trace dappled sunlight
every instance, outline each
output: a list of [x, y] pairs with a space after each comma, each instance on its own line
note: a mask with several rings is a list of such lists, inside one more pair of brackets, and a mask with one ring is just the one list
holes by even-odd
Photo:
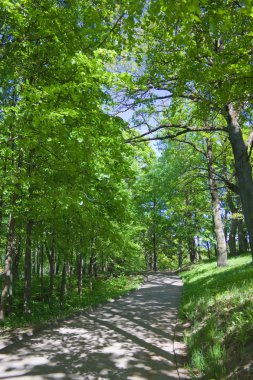
[[135, 293], [111, 303], [108, 303], [92, 312], [76, 316], [51, 329], [47, 328], [27, 341], [6, 349], [1, 357], [2, 361], [0, 365], [0, 379], [49, 379], [70, 379], [77, 380], [82, 379], [91, 380], [96, 379], [149, 380], [178, 379], [178, 373], [175, 361], [173, 342], [173, 332], [177, 316], [177, 310], [181, 288], [181, 283], [177, 277], [169, 275], [152, 275], [150, 281]]

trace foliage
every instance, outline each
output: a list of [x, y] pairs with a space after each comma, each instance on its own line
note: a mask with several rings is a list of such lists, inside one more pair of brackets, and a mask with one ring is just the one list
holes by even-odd
[[[0, 11], [1, 18], [0, 31], [1, 82], [0, 95], [0, 174], [2, 179], [0, 190], [0, 264], [4, 271], [0, 309], [2, 318], [12, 312], [12, 287], [10, 269], [12, 269], [14, 280], [14, 295], [22, 302], [23, 297], [16, 289], [18, 278], [24, 282], [24, 312], [31, 311], [35, 295], [30, 284], [35, 275], [42, 277], [50, 272], [50, 281], [43, 283], [49, 291], [49, 297], [63, 297], [67, 280], [74, 274], [81, 284], [85, 273], [92, 277], [97, 272], [110, 272], [142, 266], [141, 249], [138, 243], [138, 220], [132, 190], [141, 166], [136, 159], [143, 163], [148, 149], [135, 147], [125, 144], [125, 139], [130, 135], [122, 118], [111, 116], [113, 105], [110, 89], [128, 81], [128, 74], [116, 73], [108, 68], [116, 61], [116, 54], [120, 49], [121, 41], [110, 37], [119, 31], [126, 4], [115, 6], [112, 2], [105, 0], [97, 8], [92, 1], [73, 0], [67, 1], [41, 1], [22, 0], [13, 2], [5, 0]], [[54, 282], [58, 273], [62, 273], [61, 295], [55, 293]]]
[[[253, 191], [252, 168], [249, 162], [251, 149], [251, 133], [248, 127], [251, 119], [252, 105], [252, 67], [251, 63], [252, 25], [252, 2], [230, 1], [196, 1], [192, 2], [158, 1], [154, 0], [149, 2], [144, 10], [140, 25], [136, 31], [140, 37], [137, 39], [133, 57], [139, 64], [139, 68], [133, 77], [133, 85], [128, 92], [129, 99], [126, 104], [134, 106], [136, 111], [135, 125], [146, 127], [141, 136], [136, 136], [132, 141], [136, 143], [151, 140], [164, 140], [168, 139], [181, 142], [189, 143], [188, 134], [199, 135], [200, 141], [207, 138], [216, 139], [219, 131], [223, 142], [228, 137], [231, 146], [222, 153], [229, 168], [232, 156], [238, 188], [242, 205], [242, 209], [249, 236], [249, 242], [253, 254], [253, 226], [252, 197]], [[220, 236], [218, 248], [225, 258], [225, 239]], [[224, 164], [214, 163], [219, 167], [218, 174], [223, 171]], [[217, 224], [221, 224], [220, 217], [216, 217]], [[215, 231], [222, 230], [217, 227]]]
[[[149, 265], [152, 264], [154, 249], [157, 251], [158, 269], [172, 269], [182, 265], [189, 260], [189, 250], [197, 250], [195, 260], [197, 256], [206, 255], [207, 243], [213, 254], [214, 241], [207, 174], [207, 168], [205, 168], [205, 156], [195, 151], [191, 145], [172, 141], [163, 145], [163, 149], [160, 156], [149, 166], [140, 178], [136, 187], [137, 201], [139, 205], [141, 220], [146, 229], [143, 233], [142, 245]], [[193, 137], [186, 141], [194, 143], [199, 140]]]

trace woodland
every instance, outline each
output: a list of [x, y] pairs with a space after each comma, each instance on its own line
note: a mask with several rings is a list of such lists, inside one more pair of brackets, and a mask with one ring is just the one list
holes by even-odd
[[44, 312], [50, 314], [55, 307], [61, 310], [71, 304], [71, 298], [79, 305], [87, 293], [114, 276], [124, 282], [127, 275], [144, 271], [173, 270], [204, 260], [215, 261], [216, 270], [227, 268], [228, 258], [246, 255], [253, 257], [253, 185], [252, 172], [253, 154], [252, 106], [253, 72], [252, 66], [253, 0], [181, 0], [123, 0], [114, 2], [110, 0], [2, 0], [0, 7], [0, 293], [0, 319], [2, 325], [16, 318], [20, 321]]

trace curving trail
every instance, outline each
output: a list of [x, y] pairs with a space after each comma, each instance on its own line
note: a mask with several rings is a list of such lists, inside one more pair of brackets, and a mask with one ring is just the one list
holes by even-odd
[[47, 328], [36, 334], [31, 339], [9, 346], [0, 352], [0, 379], [35, 380], [52, 380], [59, 379], [68, 380], [165, 380], [186, 379], [187, 375], [178, 369], [178, 355], [174, 356], [174, 331], [176, 323], [178, 306], [182, 287], [182, 282], [175, 274], [150, 274], [148, 281], [137, 291], [126, 297], [106, 304], [89, 313], [85, 313], [64, 321], [51, 329]]

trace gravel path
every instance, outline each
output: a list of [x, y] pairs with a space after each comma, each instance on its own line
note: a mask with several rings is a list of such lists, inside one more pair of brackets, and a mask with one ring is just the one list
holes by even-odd
[[182, 286], [182, 282], [176, 275], [166, 274], [155, 274], [149, 276], [148, 281], [137, 291], [124, 298], [106, 304], [89, 313], [85, 313], [67, 320], [59, 324], [52, 329], [46, 328], [29, 339], [12, 345], [1, 351], [0, 356], [0, 379], [37, 380], [69, 379], [76, 380], [153, 380], [187, 379], [187, 376], [178, 368], [179, 356], [174, 354], [182, 347], [174, 341], [177, 312]]

